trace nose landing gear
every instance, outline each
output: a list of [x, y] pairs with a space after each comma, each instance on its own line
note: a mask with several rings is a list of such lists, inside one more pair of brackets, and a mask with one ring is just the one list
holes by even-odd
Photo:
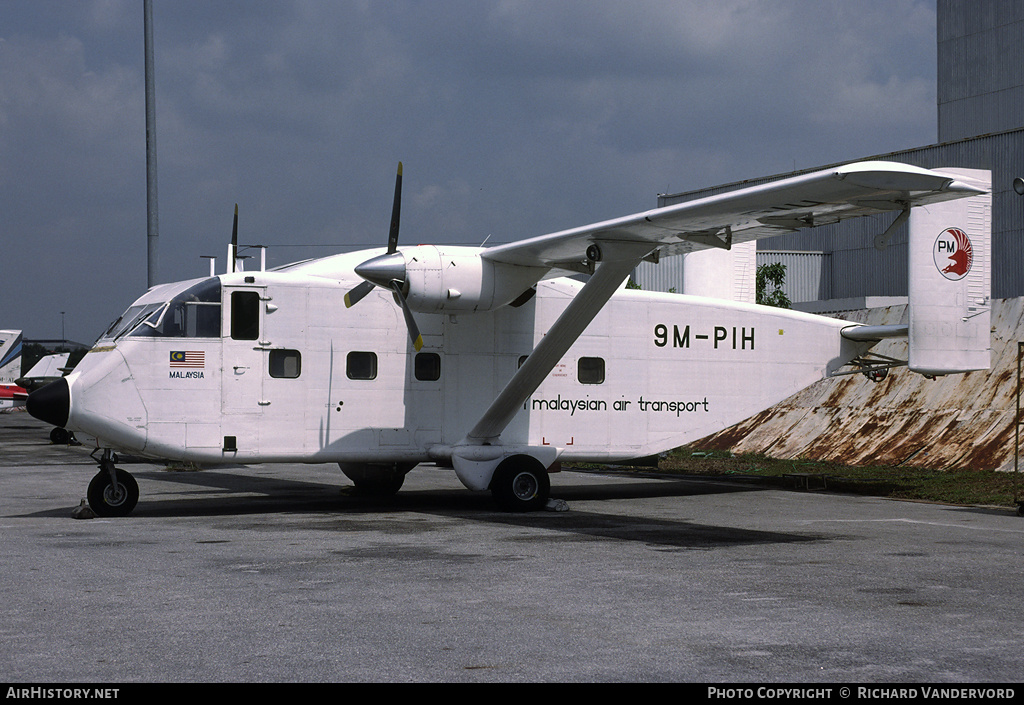
[[136, 506], [139, 496], [138, 484], [131, 474], [114, 466], [113, 454], [111, 450], [105, 449], [99, 463], [100, 469], [89, 484], [87, 495], [90, 506], [99, 517], [118, 517], [128, 515]]

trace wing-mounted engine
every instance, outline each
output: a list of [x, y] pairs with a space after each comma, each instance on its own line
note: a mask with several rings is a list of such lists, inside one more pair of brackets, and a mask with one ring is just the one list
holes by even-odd
[[487, 311], [528, 298], [534, 284], [545, 275], [549, 268], [516, 265], [485, 260], [480, 256], [484, 249], [456, 246], [443, 248], [429, 245], [398, 249], [402, 183], [402, 163], [398, 164], [391, 223], [386, 253], [372, 258], [356, 266], [354, 270], [364, 281], [345, 295], [346, 307], [352, 307], [376, 286], [391, 290], [403, 311], [411, 339], [416, 350], [422, 347], [423, 342], [411, 311], [430, 313]]
[[[402, 270], [394, 279], [404, 282], [403, 289], [411, 310], [425, 313], [489, 311], [511, 303], [528, 291], [544, 274], [546, 270], [501, 264], [482, 259], [480, 248], [448, 247], [421, 245], [396, 253], [403, 259]], [[360, 265], [356, 272], [363, 276], [364, 265]]]

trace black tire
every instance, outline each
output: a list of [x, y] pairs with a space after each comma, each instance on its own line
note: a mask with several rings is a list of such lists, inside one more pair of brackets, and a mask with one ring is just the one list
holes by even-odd
[[135, 507], [139, 497], [139, 488], [137, 482], [131, 474], [121, 469], [116, 469], [117, 487], [112, 486], [110, 475], [108, 471], [101, 469], [89, 484], [87, 497], [91, 507], [98, 517], [120, 517], [128, 515]]
[[550, 494], [550, 480], [546, 470], [539, 461], [528, 456], [514, 456], [503, 461], [495, 471], [490, 486], [492, 495], [499, 507], [506, 511], [517, 512], [535, 511], [545, 507]]
[[59, 445], [68, 445], [70, 438], [70, 434], [66, 429], [59, 427], [54, 427], [50, 433], [50, 440], [52, 444]]

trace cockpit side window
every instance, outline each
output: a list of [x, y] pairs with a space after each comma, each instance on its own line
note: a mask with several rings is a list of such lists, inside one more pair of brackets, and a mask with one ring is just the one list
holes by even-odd
[[231, 338], [238, 340], [256, 340], [259, 336], [259, 323], [260, 297], [257, 292], [249, 291], [234, 291], [231, 296]]

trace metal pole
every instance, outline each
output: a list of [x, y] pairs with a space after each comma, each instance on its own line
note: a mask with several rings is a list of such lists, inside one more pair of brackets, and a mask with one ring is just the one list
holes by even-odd
[[145, 88], [147, 185], [147, 242], [148, 264], [148, 286], [152, 288], [157, 282], [158, 258], [158, 227], [156, 138], [153, 46], [152, 23], [152, 0], [144, 0]]
[[[1021, 493], [1020, 480], [1020, 433], [1022, 421], [1021, 416], [1021, 394], [1022, 360], [1024, 360], [1024, 342], [1018, 340], [1016, 403], [1014, 423], [1015, 452], [1014, 457], [1014, 501], [1017, 505], [1019, 515], [1024, 516], [1024, 497]], [[1012, 182], [1013, 190], [1019, 195], [1024, 196], [1024, 179], [1017, 177]]]
[[1015, 424], [1014, 486], [1014, 501], [1018, 506], [1018, 513], [1024, 515], [1024, 500], [1020, 492], [1020, 440], [1021, 418], [1021, 391], [1022, 359], [1024, 359], [1024, 342], [1018, 342], [1017, 361], [1017, 382], [1016, 393]]

